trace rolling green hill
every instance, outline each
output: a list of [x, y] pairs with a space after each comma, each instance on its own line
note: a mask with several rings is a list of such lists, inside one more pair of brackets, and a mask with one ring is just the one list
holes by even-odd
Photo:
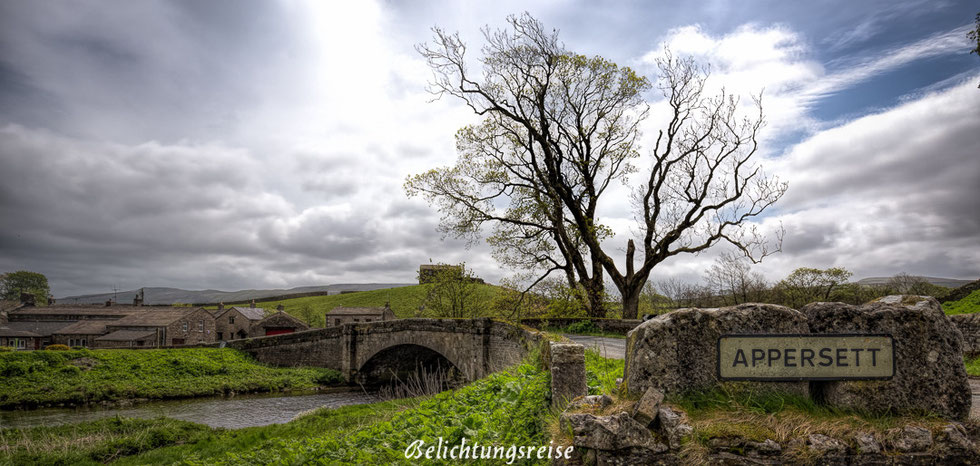
[[968, 295], [959, 300], [953, 301], [947, 301], [942, 304], [942, 306], [945, 312], [950, 315], [957, 314], [975, 313], [980, 312], [980, 290], [974, 290]]
[[[257, 306], [273, 311], [281, 303], [285, 308], [286, 312], [305, 321], [306, 308], [312, 309], [313, 319], [312, 325], [316, 327], [324, 325], [323, 315], [337, 306], [352, 307], [383, 307], [387, 301], [398, 318], [409, 318], [416, 317], [417, 310], [424, 300], [432, 285], [426, 284], [386, 289], [322, 296], [305, 297], [282, 300], [256, 302]], [[484, 304], [488, 306], [498, 295], [503, 289], [493, 285], [475, 284], [475, 302]], [[212, 309], [217, 306], [207, 306]]]

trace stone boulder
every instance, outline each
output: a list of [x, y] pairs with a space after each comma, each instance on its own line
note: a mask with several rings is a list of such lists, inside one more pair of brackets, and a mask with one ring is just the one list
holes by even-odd
[[811, 386], [814, 397], [831, 406], [856, 409], [878, 413], [909, 414], [934, 413], [947, 418], [964, 419], [968, 416], [971, 404], [971, 392], [963, 361], [962, 340], [960, 333], [943, 312], [935, 298], [912, 296], [889, 296], [864, 305], [857, 306], [840, 303], [811, 303], [800, 310], [808, 317], [810, 333], [871, 333], [892, 334], [894, 343], [895, 373], [893, 379], [877, 381], [844, 381], [814, 382]]
[[667, 451], [668, 447], [656, 439], [647, 427], [636, 421], [627, 413], [623, 412], [618, 414], [606, 416], [596, 416], [591, 414], [577, 413], [563, 413], [560, 418], [560, 425], [563, 430], [573, 434], [573, 444], [576, 449], [584, 448], [609, 452], [631, 452], [636, 449], [645, 450], [651, 454], [659, 454]]
[[[724, 334], [809, 333], [805, 315], [788, 307], [766, 304], [744, 304], [736, 306], [714, 309], [682, 309], [658, 316], [643, 323], [628, 333], [624, 380], [630, 393], [643, 394], [651, 386], [666, 394], [711, 389], [719, 384], [717, 373], [719, 337]], [[809, 392], [807, 382], [764, 382], [765, 386], [794, 392], [805, 395]]]

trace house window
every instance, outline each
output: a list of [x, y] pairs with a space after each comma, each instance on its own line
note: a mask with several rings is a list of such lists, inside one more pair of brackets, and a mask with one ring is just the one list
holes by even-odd
[[367, 318], [366, 317], [365, 322], [370, 322], [373, 320], [369, 318]]
[[86, 347], [87, 345], [87, 339], [82, 339], [81, 342], [81, 346]]
[[235, 318], [232, 314], [232, 316], [229, 316], [228, 320], [229, 322], [229, 324], [234, 324]]
[[221, 332], [217, 332], [217, 339], [219, 340], [223, 340], [223, 333]]
[[335, 325], [337, 326], [341, 325], [341, 319], [337, 318], [335, 318]]
[[17, 344], [17, 348], [22, 349], [26, 348], [26, 343], [24, 339], [18, 339], [16, 340]]
[[198, 330], [199, 332], [203, 332], [204, 330], [204, 321], [203, 319], [199, 321], [198, 326]]
[[187, 332], [189, 328], [188, 322], [184, 321], [182, 325], [182, 328], [184, 332]]
[[353, 322], [357, 323], [358, 321], [359, 323], [359, 319], [355, 318], [354, 317]]

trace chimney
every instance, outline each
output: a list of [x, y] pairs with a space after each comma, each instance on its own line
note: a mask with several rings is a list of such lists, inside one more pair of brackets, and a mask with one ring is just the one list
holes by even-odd
[[107, 300], [105, 303], [105, 307], [111, 307], [112, 303], [112, 301], [111, 300]]
[[250, 308], [253, 308], [253, 310], [256, 306], [255, 300], [253, 298], [250, 303]]
[[277, 311], [284, 311], [284, 305], [280, 303], [281, 304], [277, 305]]
[[218, 310], [223, 310], [224, 308], [224, 304], [223, 302], [219, 302], [218, 305]]
[[0, 310], [0, 326], [4, 325], [8, 323], [8, 315], [6, 310]]
[[139, 294], [138, 294], [134, 296], [133, 302], [133, 306], [135, 307], [139, 307], [143, 305], [143, 301], [140, 296]]

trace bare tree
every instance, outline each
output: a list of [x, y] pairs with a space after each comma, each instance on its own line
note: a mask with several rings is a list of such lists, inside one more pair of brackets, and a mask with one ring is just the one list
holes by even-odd
[[[570, 52], [537, 21], [527, 15], [508, 18], [513, 31], [484, 31], [487, 44], [483, 49], [482, 74], [477, 77], [466, 70], [465, 46], [457, 36], [435, 29], [435, 43], [418, 48], [435, 72], [434, 92], [459, 98], [485, 119], [478, 125], [465, 128], [456, 135], [460, 158], [455, 167], [431, 171], [411, 179], [405, 184], [410, 194], [423, 193], [443, 211], [444, 230], [460, 236], [477, 233], [485, 222], [508, 225], [503, 234], [518, 240], [547, 237], [547, 247], [534, 249], [561, 253], [534, 255], [534, 262], [546, 273], [563, 270], [571, 283], [573, 276], [586, 290], [590, 303], [590, 315], [603, 314], [600, 301], [603, 273], [607, 274], [622, 296], [624, 318], [636, 318], [640, 295], [653, 267], [676, 254], [700, 252], [720, 242], [729, 242], [755, 262], [774, 251], [748, 222], [781, 198], [787, 185], [765, 175], [749, 161], [757, 149], [757, 135], [763, 124], [761, 100], [756, 98], [757, 115], [741, 118], [738, 99], [724, 92], [712, 97], [704, 92], [707, 71], [692, 60], [674, 58], [668, 53], [658, 64], [661, 74], [659, 86], [673, 114], [667, 127], [659, 133], [651, 155], [652, 167], [634, 193], [641, 233], [639, 258], [632, 238], [628, 243], [623, 271], [602, 245], [612, 232], [597, 221], [598, 200], [613, 183], [623, 182], [636, 168], [629, 162], [639, 157], [638, 124], [649, 111], [641, 96], [650, 85], [646, 79], [601, 57], [587, 57]], [[502, 213], [496, 206], [503, 201], [510, 203]]]

